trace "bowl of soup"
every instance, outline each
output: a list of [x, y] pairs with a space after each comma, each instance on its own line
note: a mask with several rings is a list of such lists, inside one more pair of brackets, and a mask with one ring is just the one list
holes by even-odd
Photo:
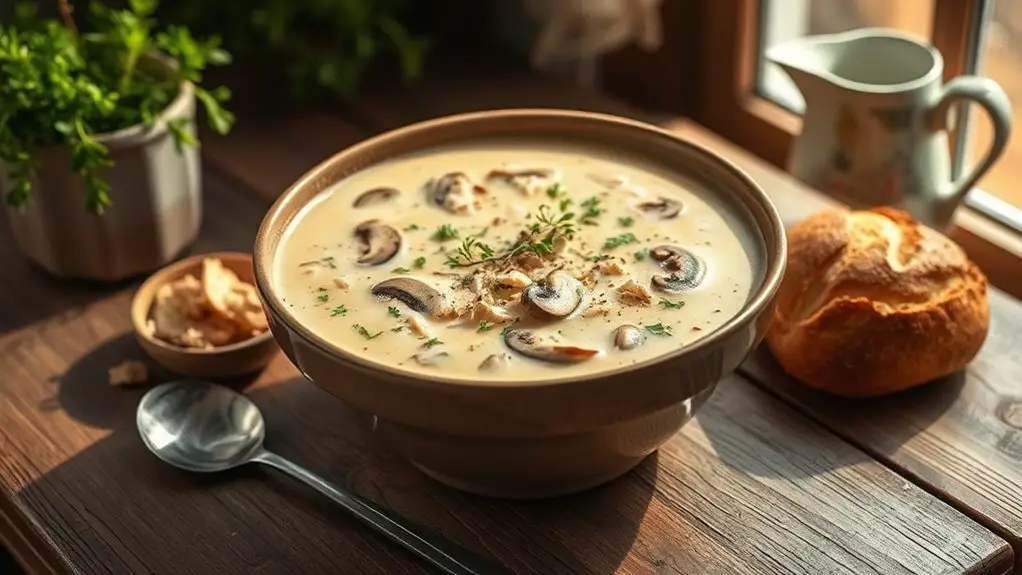
[[586, 489], [625, 474], [675, 434], [708, 399], [721, 377], [735, 369], [764, 336], [784, 267], [786, 247], [782, 222], [766, 194], [745, 174], [715, 154], [653, 126], [613, 116], [562, 110], [503, 110], [452, 116], [400, 128], [343, 150], [306, 173], [275, 202], [259, 228], [255, 249], [256, 280], [274, 337], [303, 375], [363, 415], [366, 428], [429, 476], [454, 487], [479, 494], [517, 498], [548, 497]]

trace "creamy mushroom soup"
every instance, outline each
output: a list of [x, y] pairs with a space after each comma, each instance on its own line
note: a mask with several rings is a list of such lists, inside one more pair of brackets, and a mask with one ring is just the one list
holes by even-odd
[[514, 380], [533, 381], [611, 370], [666, 354], [706, 336], [738, 312], [749, 297], [754, 275], [749, 241], [734, 216], [694, 186], [649, 161], [567, 143], [494, 141], [439, 149], [389, 160], [352, 175], [322, 193], [291, 221], [275, 254], [274, 285], [297, 320], [337, 347], [376, 363], [404, 370], [474, 381]]

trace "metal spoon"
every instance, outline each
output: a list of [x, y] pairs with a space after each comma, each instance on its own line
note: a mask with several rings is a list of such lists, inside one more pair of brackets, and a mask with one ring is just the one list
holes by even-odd
[[508, 572], [490, 561], [386, 510], [352, 493], [341, 489], [294, 463], [268, 451], [263, 446], [265, 427], [261, 412], [248, 398], [225, 387], [201, 381], [177, 381], [156, 386], [144, 395], [138, 406], [136, 420], [142, 440], [153, 453], [165, 462], [186, 470], [198, 472], [222, 471], [251, 462], [259, 462], [276, 468], [308, 484], [337, 503], [356, 518], [446, 573], [453, 575], [473, 575]]

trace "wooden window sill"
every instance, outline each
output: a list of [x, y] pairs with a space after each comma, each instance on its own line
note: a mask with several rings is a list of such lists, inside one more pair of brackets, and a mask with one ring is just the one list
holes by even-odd
[[[800, 182], [771, 163], [728, 141], [706, 128], [688, 119], [673, 119], [663, 123], [664, 127], [679, 136], [714, 151], [744, 170], [763, 187], [773, 201], [787, 223], [795, 222], [817, 211], [840, 205], [836, 200]], [[1022, 298], [1022, 235], [1001, 226], [964, 206], [957, 213], [955, 227], [949, 235], [965, 249], [969, 255], [983, 270], [991, 284], [1017, 298]], [[793, 116], [782, 121], [797, 122]], [[774, 107], [769, 113], [778, 113]]]

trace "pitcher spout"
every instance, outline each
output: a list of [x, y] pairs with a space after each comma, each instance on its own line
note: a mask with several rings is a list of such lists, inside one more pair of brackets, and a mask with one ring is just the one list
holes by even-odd
[[778, 66], [788, 75], [804, 97], [821, 87], [834, 84], [833, 68], [840, 55], [841, 47], [845, 40], [837, 35], [821, 35], [790, 40], [773, 46], [766, 51], [765, 58]]
[[807, 92], [823, 86], [832, 86], [851, 91], [882, 91], [886, 93], [907, 92], [940, 80], [943, 67], [942, 59], [937, 49], [911, 34], [884, 28], [860, 28], [853, 31], [800, 38], [781, 43], [768, 49], [765, 58], [781, 67], [805, 96]]

